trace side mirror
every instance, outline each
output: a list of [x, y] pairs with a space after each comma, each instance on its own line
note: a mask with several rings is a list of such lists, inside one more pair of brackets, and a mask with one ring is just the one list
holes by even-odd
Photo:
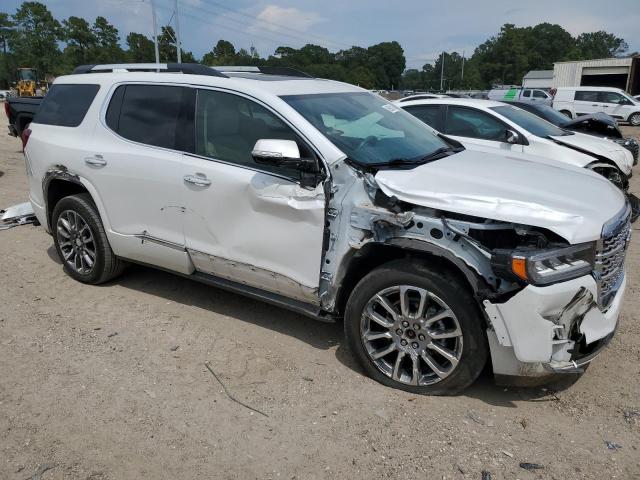
[[272, 165], [281, 165], [295, 161], [300, 161], [300, 154], [298, 146], [296, 142], [291, 140], [273, 139], [259, 139], [256, 143], [252, 151], [252, 156], [257, 163]]
[[519, 141], [519, 137], [518, 133], [508, 128], [505, 132], [505, 137], [506, 143], [513, 144], [517, 144]]
[[313, 159], [300, 158], [300, 152], [297, 143], [291, 140], [273, 139], [259, 139], [256, 143], [251, 153], [256, 163], [266, 165], [298, 169], [300, 184], [303, 187], [315, 187], [322, 178], [317, 161]]

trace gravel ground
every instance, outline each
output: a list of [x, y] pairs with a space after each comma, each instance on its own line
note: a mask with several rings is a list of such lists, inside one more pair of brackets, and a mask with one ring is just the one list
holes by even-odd
[[[628, 259], [629, 283], [619, 331], [613, 342], [581, 378], [565, 377], [546, 388], [497, 388], [488, 372], [462, 396], [447, 398], [418, 396], [386, 388], [361, 375], [342, 342], [342, 325], [319, 323], [280, 309], [148, 268], [132, 267], [120, 279], [101, 287], [81, 285], [64, 275], [50, 237], [40, 227], [24, 226], [0, 233], [0, 479], [71, 479], [280, 478], [287, 479], [368, 478], [480, 479], [484, 470], [494, 479], [534, 478], [567, 479], [600, 478], [640, 479], [640, 277], [640, 233], [633, 238]], [[0, 136], [0, 207], [27, 200], [26, 173], [18, 139]], [[234, 397], [259, 411], [253, 411], [231, 400], [204, 362], [208, 363]], [[536, 463], [544, 468], [527, 472], [520, 462]], [[639, 166], [631, 190], [640, 192]], [[640, 138], [640, 127], [626, 131]]]

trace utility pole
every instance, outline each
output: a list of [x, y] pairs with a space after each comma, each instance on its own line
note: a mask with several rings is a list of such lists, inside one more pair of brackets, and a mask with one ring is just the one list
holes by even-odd
[[179, 17], [178, 4], [178, 0], [175, 0], [175, 8], [174, 12], [176, 25], [176, 33], [177, 55], [177, 61], [178, 63], [182, 63], [181, 56], [181, 41], [180, 36]]
[[445, 60], [444, 55], [445, 52], [443, 50], [441, 57], [442, 58], [441, 65], [441, 69], [440, 88], [441, 92], [443, 88], [443, 83], [444, 75], [443, 77], [444, 71], [444, 64]]
[[154, 0], [150, 0], [151, 6], [153, 25], [154, 44], [155, 52], [155, 60], [156, 64], [160, 64], [159, 57], [158, 36], [157, 29], [157, 25], [155, 5]]

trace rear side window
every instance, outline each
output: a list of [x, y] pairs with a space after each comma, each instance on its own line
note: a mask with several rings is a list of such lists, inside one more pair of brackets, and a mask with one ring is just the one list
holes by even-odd
[[596, 91], [577, 91], [576, 90], [574, 99], [577, 101], [599, 102], [598, 96], [598, 92]]
[[124, 85], [117, 88], [112, 97], [106, 115], [106, 123], [114, 131], [126, 139], [153, 146], [186, 151], [193, 151], [194, 136], [193, 131], [193, 117], [195, 105], [195, 89], [176, 86], [156, 85]]
[[440, 111], [440, 107], [437, 105], [419, 105], [417, 106], [410, 106], [404, 107], [404, 109], [428, 125], [437, 130], [441, 130], [442, 125], [440, 119], [441, 118]]
[[99, 85], [87, 84], [57, 84], [52, 87], [43, 100], [38, 111], [33, 120], [34, 123], [69, 127], [77, 127], [83, 120], [89, 108], [99, 89]]

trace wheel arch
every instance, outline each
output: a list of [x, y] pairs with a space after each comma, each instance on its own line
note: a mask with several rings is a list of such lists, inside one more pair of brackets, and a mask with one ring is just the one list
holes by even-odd
[[109, 231], [109, 225], [103, 208], [96, 190], [90, 182], [76, 174], [71, 172], [64, 165], [56, 165], [55, 167], [48, 170], [43, 177], [42, 184], [47, 225], [46, 226], [47, 231], [52, 232], [52, 214], [56, 204], [64, 197], [80, 193], [87, 193], [97, 208], [104, 226], [107, 231]]
[[487, 283], [461, 259], [442, 247], [425, 242], [402, 238], [396, 238], [384, 243], [370, 243], [355, 252], [350, 259], [341, 281], [341, 286], [336, 299], [336, 310], [338, 315], [343, 315], [350, 295], [359, 281], [376, 268], [393, 260], [406, 259], [414, 259], [428, 267], [444, 270], [458, 280], [460, 284], [465, 286], [479, 303], [480, 292], [489, 288]]

